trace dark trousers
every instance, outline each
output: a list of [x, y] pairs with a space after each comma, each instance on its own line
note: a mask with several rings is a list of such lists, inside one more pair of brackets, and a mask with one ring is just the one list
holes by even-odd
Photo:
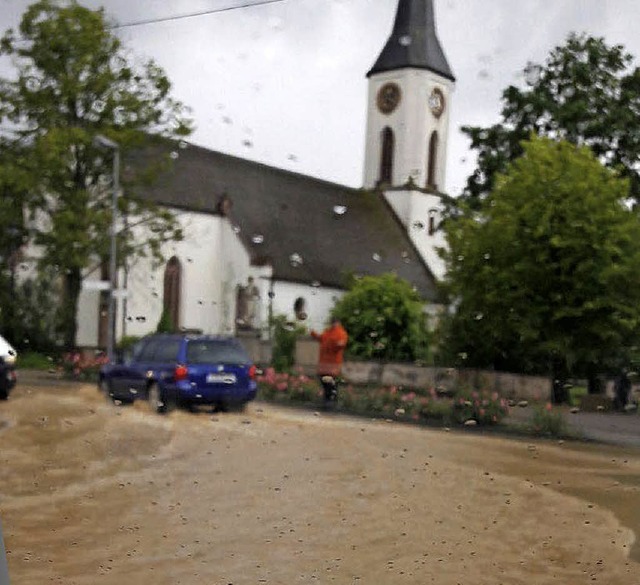
[[319, 378], [324, 391], [324, 402], [333, 402], [337, 401], [338, 389], [338, 382], [336, 376], [322, 375]]

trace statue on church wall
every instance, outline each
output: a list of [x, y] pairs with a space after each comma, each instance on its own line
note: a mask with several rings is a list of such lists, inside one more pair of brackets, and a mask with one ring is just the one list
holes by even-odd
[[236, 304], [236, 324], [238, 329], [245, 330], [254, 330], [259, 328], [260, 324], [259, 314], [260, 302], [260, 293], [259, 289], [255, 283], [253, 277], [249, 277], [248, 282], [246, 286], [238, 285], [237, 289]]

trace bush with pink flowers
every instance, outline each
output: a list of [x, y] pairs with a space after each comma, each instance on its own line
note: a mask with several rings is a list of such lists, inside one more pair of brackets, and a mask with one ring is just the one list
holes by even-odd
[[[434, 389], [407, 389], [400, 386], [363, 386], [348, 384], [340, 384], [338, 396], [338, 409], [345, 412], [370, 416], [377, 416], [404, 420], [440, 422], [444, 424], [463, 423], [472, 418], [482, 425], [498, 424], [507, 412], [506, 402], [496, 395], [485, 393], [463, 392], [453, 398], [440, 397]], [[323, 393], [319, 381], [300, 372], [294, 373], [278, 373], [272, 368], [268, 368], [258, 379], [260, 389], [259, 394], [263, 399], [281, 403], [318, 404], [322, 402]]]
[[456, 422], [463, 423], [473, 420], [480, 425], [491, 425], [500, 423], [503, 418], [507, 415], [509, 411], [507, 401], [496, 392], [492, 392], [475, 390], [465, 388], [458, 391], [455, 395], [453, 401], [453, 417]]
[[65, 377], [85, 381], [97, 381], [99, 371], [101, 366], [109, 362], [108, 358], [105, 353], [100, 353], [90, 356], [77, 352], [70, 352], [62, 356], [61, 367]]
[[294, 374], [285, 372], [281, 373], [277, 373], [273, 368], [267, 368], [263, 375], [257, 378], [260, 390], [260, 396], [265, 399], [280, 402], [288, 402], [307, 403], [319, 400], [322, 394], [319, 384], [317, 381], [300, 372]]

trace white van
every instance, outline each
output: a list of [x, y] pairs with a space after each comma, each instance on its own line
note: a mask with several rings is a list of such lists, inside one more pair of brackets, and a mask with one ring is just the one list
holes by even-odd
[[16, 361], [17, 357], [17, 353], [15, 349], [0, 335], [0, 358], [3, 358], [5, 363], [10, 365], [14, 365]]

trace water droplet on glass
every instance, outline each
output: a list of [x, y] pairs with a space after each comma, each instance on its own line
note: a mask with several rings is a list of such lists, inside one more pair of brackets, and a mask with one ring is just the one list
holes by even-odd
[[182, 149], [186, 149], [188, 145], [189, 144], [185, 141], [180, 141], [179, 144], [179, 148]]
[[253, 142], [249, 140], [243, 140], [242, 145], [247, 148], [252, 148], [253, 146]]
[[227, 116], [223, 116], [222, 119], [223, 123], [230, 125], [233, 123], [232, 119], [231, 118]]
[[172, 151], [170, 154], [170, 158], [174, 160], [178, 159], [179, 157], [179, 153], [176, 151]]
[[478, 73], [478, 78], [482, 80], [488, 80], [492, 77], [491, 76], [488, 70], [484, 69], [481, 69]]
[[100, 100], [96, 100], [93, 104], [92, 106], [92, 110], [97, 113], [102, 113], [106, 107], [106, 103], [104, 101]]
[[240, 233], [241, 229], [239, 226], [235, 225], [232, 226], [232, 231], [236, 234]]
[[413, 228], [417, 230], [421, 230], [425, 228], [425, 224], [423, 222], [417, 221], [413, 223]]
[[412, 41], [412, 37], [408, 35], [404, 35], [399, 38], [399, 43], [403, 46], [407, 46], [411, 45]]
[[378, 253], [374, 253], [372, 256], [373, 261], [377, 262], [381, 262], [382, 260], [382, 258], [380, 254]]
[[465, 352], [462, 352], [457, 355], [463, 360], [466, 360], [468, 356], [469, 355]]
[[478, 321], [482, 320], [484, 318], [484, 314], [481, 312], [477, 313], [476, 314], [474, 317], [475, 320]]
[[26, 86], [29, 91], [37, 91], [39, 88], [39, 82], [34, 78], [29, 78], [26, 83]]
[[378, 332], [374, 331], [373, 331], [369, 333], [369, 336], [372, 338], [376, 338], [378, 336]]
[[340, 216], [344, 215], [347, 211], [347, 206], [341, 205], [336, 205], [334, 206], [333, 207], [333, 213], [338, 216]]
[[484, 258], [485, 260], [489, 260], [491, 259], [491, 255], [490, 253], [486, 253], [485, 255], [484, 253]]
[[310, 285], [314, 288], [318, 288], [322, 285], [321, 284], [319, 281], [315, 280]]
[[252, 238], [252, 242], [255, 244], [262, 244], [264, 241], [264, 236], [260, 234], [255, 234]]
[[293, 154], [289, 154], [287, 158], [291, 161], [296, 162], [298, 161], [298, 159], [297, 155]]
[[296, 268], [302, 265], [303, 264], [303, 260], [299, 253], [294, 253], [290, 255], [289, 259], [292, 266]]
[[461, 262], [464, 261], [464, 257], [463, 255], [459, 255], [457, 258], [457, 260]]

